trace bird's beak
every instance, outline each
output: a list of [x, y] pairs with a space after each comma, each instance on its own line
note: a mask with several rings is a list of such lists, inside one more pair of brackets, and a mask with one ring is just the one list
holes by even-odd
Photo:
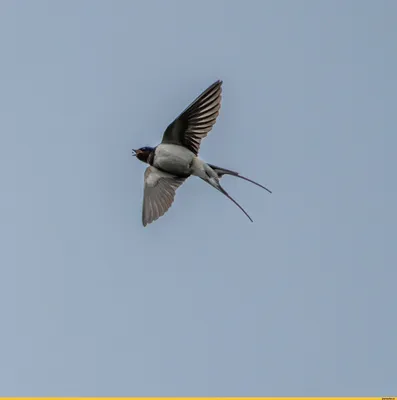
[[137, 150], [133, 149], [132, 148], [132, 153], [133, 151], [132, 156], [137, 156]]

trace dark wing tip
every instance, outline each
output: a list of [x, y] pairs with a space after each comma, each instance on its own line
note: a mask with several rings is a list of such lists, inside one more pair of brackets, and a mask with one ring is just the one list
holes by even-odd
[[202, 95], [207, 92], [211, 91], [214, 87], [221, 86], [222, 86], [223, 82], [223, 80], [219, 79], [214, 82], [208, 87], [207, 88], [207, 89], [202, 92]]
[[221, 86], [223, 84], [223, 80], [218, 79], [218, 80], [213, 83], [210, 87], [210, 88], [216, 86]]

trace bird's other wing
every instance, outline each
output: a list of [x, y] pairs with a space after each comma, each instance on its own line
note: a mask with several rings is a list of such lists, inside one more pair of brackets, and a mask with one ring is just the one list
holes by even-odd
[[222, 88], [222, 81], [218, 80], [209, 87], [188, 106], [166, 129], [163, 136], [162, 143], [175, 144], [184, 146], [198, 156], [201, 140], [205, 138], [215, 123], [221, 106]]
[[153, 222], [166, 213], [171, 206], [174, 200], [176, 189], [184, 182], [186, 178], [181, 178], [162, 171], [150, 165], [146, 170], [144, 176], [144, 194], [142, 216], [142, 222], [144, 226]]

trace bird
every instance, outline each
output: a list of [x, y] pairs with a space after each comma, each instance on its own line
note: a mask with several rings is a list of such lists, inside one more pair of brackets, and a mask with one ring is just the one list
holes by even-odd
[[234, 176], [252, 183], [272, 193], [268, 188], [234, 171], [205, 162], [198, 156], [201, 142], [213, 128], [220, 111], [222, 95], [222, 80], [217, 80], [205, 90], [172, 122], [168, 126], [164, 132], [161, 143], [154, 147], [146, 146], [136, 149], [132, 149], [132, 155], [144, 163], [148, 164], [144, 174], [144, 186], [142, 216], [142, 223], [144, 227], [155, 221], [166, 213], [174, 202], [176, 190], [192, 175], [200, 178], [216, 189], [232, 201], [248, 218], [252, 223], [253, 220], [240, 204], [229, 195], [219, 182], [224, 175]]

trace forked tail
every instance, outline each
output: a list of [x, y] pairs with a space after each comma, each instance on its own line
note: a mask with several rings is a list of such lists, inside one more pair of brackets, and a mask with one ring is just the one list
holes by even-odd
[[237, 172], [223, 168], [210, 164], [207, 165], [214, 170], [217, 174], [220, 179], [223, 175], [229, 175], [237, 177], [252, 183], [264, 189], [270, 193], [272, 193], [269, 189], [262, 185], [248, 178], [241, 175]]
[[229, 199], [238, 207], [239, 207], [242, 212], [246, 215], [251, 222], [253, 222], [252, 218], [250, 216], [238, 202], [232, 198], [220, 184], [218, 180], [215, 178], [211, 178], [207, 180], [208, 183], [223, 194]]

